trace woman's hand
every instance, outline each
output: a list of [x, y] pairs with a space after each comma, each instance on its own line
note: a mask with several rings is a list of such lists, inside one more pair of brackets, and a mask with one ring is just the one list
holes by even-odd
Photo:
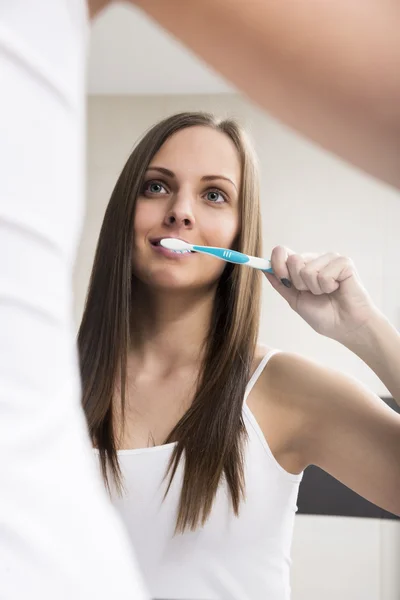
[[272, 252], [271, 263], [275, 275], [264, 273], [272, 286], [284, 297], [292, 308], [316, 331], [322, 335], [342, 342], [369, 322], [379, 312], [361, 283], [353, 263], [349, 258], [332, 253], [322, 255], [312, 254], [296, 254], [287, 248], [278, 245]]

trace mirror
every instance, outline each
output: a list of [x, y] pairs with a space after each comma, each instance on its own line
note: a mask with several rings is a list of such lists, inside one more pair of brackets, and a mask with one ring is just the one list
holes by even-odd
[[[268, 258], [274, 246], [283, 245], [297, 252], [336, 252], [353, 260], [364, 285], [376, 305], [396, 327], [400, 328], [400, 282], [398, 276], [400, 201], [399, 194], [340, 161], [275, 121], [249, 102], [136, 12], [117, 7], [103, 15], [94, 26], [89, 73], [87, 171], [88, 202], [85, 226], [75, 273], [76, 321], [80, 322], [95, 250], [106, 207], [117, 179], [134, 145], [150, 127], [168, 116], [184, 111], [208, 111], [220, 117], [236, 117], [251, 136], [259, 160], [264, 256]], [[308, 467], [300, 485], [292, 548], [291, 586], [293, 600], [394, 600], [400, 598], [400, 583], [397, 567], [400, 556], [400, 525], [398, 517], [366, 501], [317, 467]], [[268, 283], [264, 281], [259, 339], [270, 347], [296, 353], [356, 378], [393, 408], [399, 410], [388, 389], [361, 359], [342, 345], [318, 334], [290, 308]], [[150, 579], [157, 555], [157, 538], [148, 546], [144, 532], [142, 545], [136, 548], [139, 561], [149, 569], [146, 574]], [[187, 540], [177, 537], [170, 549], [174, 560], [186, 560], [185, 551], [194, 549]], [[141, 502], [146, 505], [153, 502], [144, 489]], [[154, 597], [168, 597], [163, 589], [155, 589]], [[166, 463], [156, 465], [160, 476]], [[109, 41], [114, 35], [116, 43], [110, 47]], [[107, 69], [103, 69], [106, 53]]]

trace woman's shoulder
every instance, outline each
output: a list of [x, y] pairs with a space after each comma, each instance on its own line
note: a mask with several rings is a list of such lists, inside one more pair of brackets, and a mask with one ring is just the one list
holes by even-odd
[[272, 348], [261, 344], [257, 349], [257, 358], [268, 354], [272, 354], [257, 381], [259, 396], [269, 403], [276, 402], [282, 407], [298, 412], [303, 412], [307, 416], [313, 413], [318, 404], [322, 402], [327, 391], [339, 380], [344, 377], [340, 373], [312, 359], [293, 352], [281, 351], [275, 353]]
[[264, 344], [259, 344], [256, 349], [254, 363], [260, 365], [264, 357], [269, 356], [268, 360], [258, 377], [248, 401], [249, 406], [268, 442], [273, 453], [277, 460], [286, 461], [282, 466], [290, 472], [297, 473], [304, 469], [307, 463], [303, 449], [315, 425], [315, 414], [307, 397], [311, 394], [314, 398], [318, 397], [314, 362], [297, 354], [283, 351]]
[[272, 347], [264, 343], [259, 342], [256, 346], [254, 354], [253, 363], [253, 373], [265, 357], [278, 352], [279, 350]]
[[315, 432], [320, 430], [329, 413], [327, 406], [331, 401], [331, 390], [336, 390], [340, 394], [341, 385], [337, 385], [340, 374], [300, 354], [284, 351], [272, 352], [272, 348], [261, 344], [257, 349], [256, 357], [265, 356], [268, 352], [270, 356], [256, 383], [253, 396], [250, 400], [250, 406], [275, 456], [287, 461], [284, 466], [289, 472], [298, 473], [314, 461], [309, 456], [315, 457], [319, 451], [313, 447], [312, 441], [315, 437]]

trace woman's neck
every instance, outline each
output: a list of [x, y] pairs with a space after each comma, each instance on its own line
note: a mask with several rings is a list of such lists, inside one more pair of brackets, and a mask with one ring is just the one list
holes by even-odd
[[203, 356], [204, 344], [208, 334], [212, 314], [214, 299], [214, 293], [209, 293], [200, 294], [195, 292], [182, 294], [168, 292], [153, 294], [146, 298], [141, 310], [134, 314], [132, 320], [132, 336], [133, 342], [130, 354], [130, 362], [134, 361], [135, 369], [160, 375], [167, 374], [183, 368], [190, 368], [199, 364]]

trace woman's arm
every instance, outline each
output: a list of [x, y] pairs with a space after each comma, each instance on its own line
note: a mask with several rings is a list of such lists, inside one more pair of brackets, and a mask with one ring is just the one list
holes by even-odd
[[390, 408], [377, 396], [357, 381], [342, 374], [296, 355], [282, 353], [274, 357], [268, 376], [268, 394], [278, 397], [283, 409], [288, 408], [302, 426], [297, 428], [296, 451], [303, 466], [316, 465], [368, 500], [394, 514], [400, 516], [400, 415]]
[[376, 374], [385, 385], [390, 392], [400, 407], [400, 337], [399, 333], [382, 313], [377, 311], [375, 318], [371, 320], [357, 331], [343, 338], [340, 342], [362, 359]]
[[330, 2], [315, 0], [254, 0], [248, 3], [241, 0], [130, 0], [257, 103], [276, 117], [323, 146], [373, 175], [400, 188], [400, 0], [337, 0]]
[[[370, 501], [400, 516], [400, 415], [386, 405], [380, 398], [354, 379], [294, 355], [284, 355], [274, 357], [269, 376], [272, 386], [269, 398], [277, 398], [290, 415], [297, 415], [296, 451], [302, 465], [315, 464]], [[376, 373], [399, 402], [400, 396], [400, 336], [374, 304], [362, 284], [352, 261], [337, 254], [313, 255], [295, 254], [283, 247], [275, 247], [272, 253], [272, 264], [276, 277], [266, 274], [267, 279], [289, 304], [314, 330], [343, 344], [358, 354]], [[279, 283], [279, 278], [289, 279], [292, 283], [290, 289]]]

